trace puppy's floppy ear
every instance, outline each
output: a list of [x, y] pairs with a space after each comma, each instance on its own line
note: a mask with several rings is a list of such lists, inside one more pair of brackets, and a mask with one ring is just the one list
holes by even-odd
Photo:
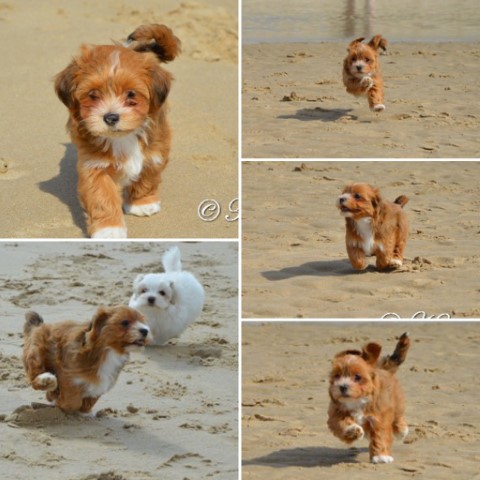
[[371, 200], [372, 206], [375, 208], [377, 208], [379, 204], [380, 204], [382, 200], [379, 189], [375, 187], [371, 186], [370, 187], [374, 194], [373, 198]]
[[369, 46], [375, 50], [382, 49], [386, 53], [388, 41], [385, 39], [380, 35], [377, 35], [372, 38], [368, 44]]
[[348, 51], [359, 43], [361, 43], [364, 39], [365, 41], [365, 37], [361, 37], [352, 41], [349, 45], [347, 49], [347, 51]]
[[153, 90], [151, 98], [152, 98], [152, 103], [154, 107], [159, 108], [165, 101], [169, 93], [173, 76], [159, 66], [153, 70], [152, 75], [152, 88]]
[[171, 29], [164, 25], [154, 24], [147, 24], [139, 27], [127, 37], [127, 45], [135, 51], [140, 52], [150, 52], [154, 53], [160, 62], [166, 63], [173, 60], [181, 51], [181, 42], [173, 33]]
[[380, 355], [382, 347], [377, 343], [373, 342], [369, 343], [363, 347], [361, 355], [362, 359], [366, 361], [366, 363], [373, 365], [376, 363]]
[[144, 278], [146, 276], [142, 274], [138, 274], [133, 283], [133, 288], [136, 289]]
[[100, 306], [92, 319], [88, 330], [93, 338], [97, 337], [106, 323], [113, 313], [113, 309], [102, 306]]
[[73, 60], [66, 68], [56, 75], [55, 80], [54, 88], [56, 93], [59, 98], [68, 108], [72, 108], [75, 102], [73, 95], [75, 90], [75, 82], [74, 80], [79, 68], [77, 61]]

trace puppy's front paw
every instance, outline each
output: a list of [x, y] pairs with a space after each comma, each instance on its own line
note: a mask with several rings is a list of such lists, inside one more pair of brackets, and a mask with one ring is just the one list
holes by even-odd
[[376, 112], [380, 112], [386, 109], [385, 105], [381, 104], [377, 104], [372, 107], [372, 111]]
[[124, 204], [124, 213], [139, 216], [150, 216], [160, 212], [161, 209], [160, 202], [156, 202], [148, 204], [140, 205]]
[[374, 85], [374, 81], [372, 78], [368, 77], [363, 77], [360, 81], [360, 85], [367, 90], [370, 90]]
[[127, 238], [127, 232], [126, 228], [116, 227], [108, 227], [97, 230], [91, 236], [92, 239], [113, 239], [117, 238], [119, 239], [123, 238]]
[[371, 462], [375, 464], [384, 463], [392, 463], [394, 460], [394, 458], [390, 456], [386, 455], [379, 455], [377, 456], [373, 456], [371, 460]]
[[345, 438], [348, 442], [352, 442], [357, 440], [361, 440], [364, 436], [364, 431], [362, 427], [357, 424], [353, 424], [351, 425], [345, 429], [344, 434]]
[[57, 387], [57, 381], [56, 376], [49, 372], [46, 372], [39, 375], [33, 380], [32, 385], [35, 389], [49, 391], [54, 391]]

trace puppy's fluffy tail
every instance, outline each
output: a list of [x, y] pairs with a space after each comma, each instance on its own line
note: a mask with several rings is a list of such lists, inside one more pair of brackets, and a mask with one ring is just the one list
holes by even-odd
[[24, 332], [24, 336], [29, 335], [32, 329], [44, 323], [44, 321], [42, 317], [37, 313], [32, 311], [28, 311], [25, 315]]
[[147, 24], [140, 26], [132, 33], [127, 37], [127, 46], [132, 49], [138, 52], [151, 52], [156, 55], [160, 62], [166, 63], [175, 59], [181, 51], [181, 42], [173, 33], [171, 29], [164, 25], [154, 24]]
[[402, 208], [408, 203], [409, 199], [407, 196], [403, 195], [397, 197], [394, 202], [395, 203], [401, 206]]
[[410, 339], [407, 331], [400, 336], [394, 351], [392, 355], [388, 355], [382, 358], [379, 362], [379, 368], [389, 371], [393, 373], [397, 371], [400, 365], [405, 361], [407, 353], [409, 349], [410, 345]]
[[162, 264], [164, 268], [165, 272], [173, 272], [182, 270], [181, 260], [181, 256], [179, 248], [175, 246], [171, 248], [165, 252], [162, 258]]

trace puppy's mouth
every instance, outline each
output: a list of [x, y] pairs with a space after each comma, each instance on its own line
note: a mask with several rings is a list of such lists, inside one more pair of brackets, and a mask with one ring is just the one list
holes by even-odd
[[139, 339], [129, 344], [132, 346], [144, 347], [146, 344], [146, 339]]

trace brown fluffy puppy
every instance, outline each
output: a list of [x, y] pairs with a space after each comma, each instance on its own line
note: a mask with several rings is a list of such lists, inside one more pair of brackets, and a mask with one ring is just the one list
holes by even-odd
[[143, 322], [143, 316], [135, 310], [125, 306], [110, 308], [100, 307], [91, 321], [83, 323], [69, 321], [46, 325], [36, 312], [27, 312], [24, 333], [23, 361], [28, 379], [34, 389], [46, 391], [47, 399], [64, 411], [79, 411], [85, 413], [90, 411], [101, 395], [113, 387], [121, 370], [129, 358], [129, 351], [134, 347], [141, 347], [151, 340], [150, 330]]
[[393, 355], [378, 359], [382, 348], [378, 343], [368, 343], [361, 351], [351, 350], [340, 352], [333, 360], [329, 386], [330, 404], [328, 414], [328, 425], [333, 434], [348, 444], [361, 439], [366, 435], [370, 439], [369, 451], [371, 463], [392, 463], [391, 449], [394, 434], [403, 440], [408, 435], [408, 426], [404, 417], [405, 399], [399, 382], [395, 375], [400, 364], [405, 360], [410, 344], [409, 334], [405, 333], [400, 337]]
[[127, 213], [140, 216], [150, 216], [160, 211], [160, 200], [157, 193], [162, 172], [168, 163], [171, 139], [170, 129], [166, 116], [166, 99], [170, 90], [172, 75], [161, 67], [159, 63], [173, 60], [180, 51], [180, 42], [168, 27], [161, 25], [142, 25], [128, 37], [127, 46], [116, 45], [82, 46], [80, 55], [74, 58], [66, 68], [56, 76], [55, 89], [58, 96], [69, 110], [68, 130], [77, 149], [78, 192], [81, 203], [86, 212], [88, 233], [92, 238], [125, 238], [127, 234], [122, 208]]
[[395, 269], [401, 267], [403, 263], [403, 254], [406, 244], [409, 229], [407, 216], [402, 208], [408, 201], [407, 197], [403, 195], [398, 197], [393, 203], [383, 199], [378, 188], [362, 183], [355, 183], [345, 187], [336, 204], [346, 221], [346, 246], [348, 255], [352, 265], [357, 270], [361, 270], [367, 267], [366, 256], [376, 256], [376, 265], [379, 270]]
[[385, 109], [384, 100], [384, 92], [383, 77], [380, 68], [380, 64], [378, 56], [379, 48], [386, 52], [387, 41], [380, 34], [372, 38], [368, 44], [363, 44], [364, 37], [356, 39], [349, 44], [347, 57], [344, 59], [343, 68], [343, 81], [346, 88], [347, 92], [357, 96], [367, 96], [370, 109], [377, 112], [381, 112]]

